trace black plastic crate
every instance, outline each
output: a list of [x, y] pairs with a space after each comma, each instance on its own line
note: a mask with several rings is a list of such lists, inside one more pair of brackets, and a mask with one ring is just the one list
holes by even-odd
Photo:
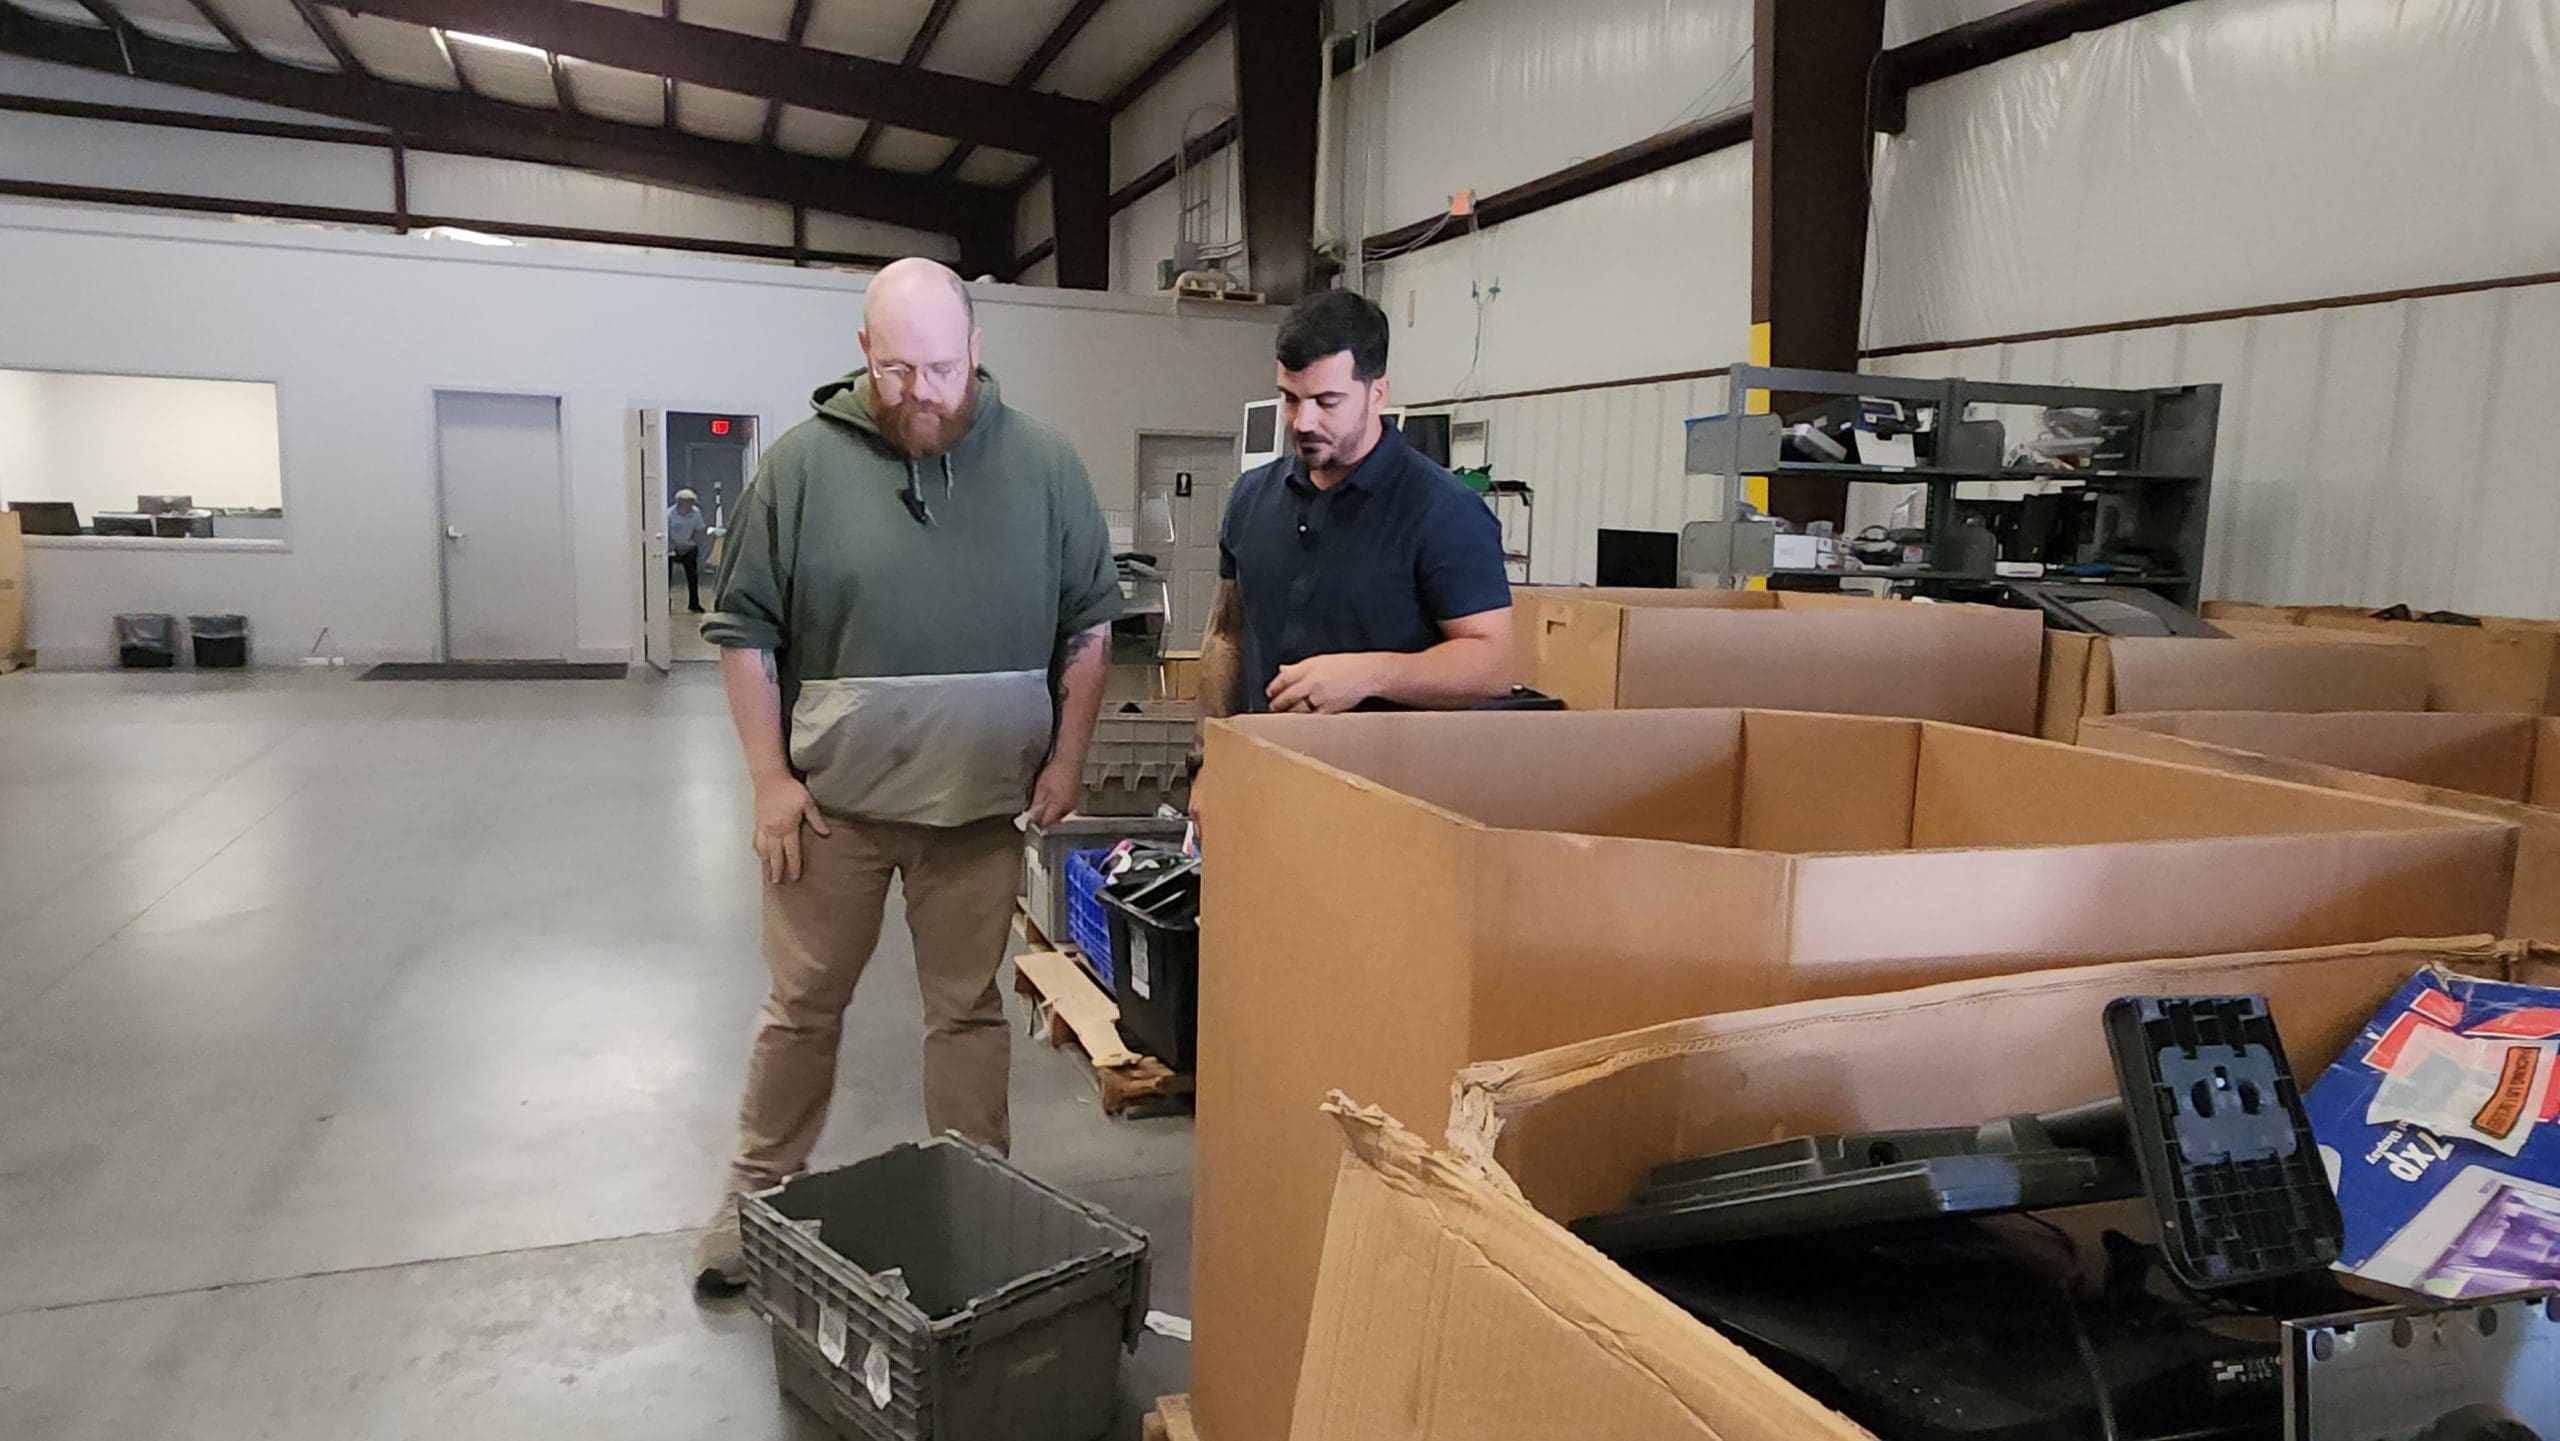
[[1127, 1042], [1181, 1072], [1195, 1069], [1198, 1023], [1198, 869], [1194, 864], [1129, 893], [1107, 888], [1100, 895], [1109, 919], [1114, 966], [1113, 995], [1119, 1010], [1119, 1028]]
[[897, 1147], [850, 1167], [801, 1177], [742, 1201], [741, 1227], [753, 1303], [772, 1325], [778, 1381], [844, 1436], [871, 1441], [1090, 1441], [1110, 1428], [1118, 1406], [1119, 1355], [1136, 1344], [1149, 1299], [1146, 1234], [1027, 1176], [984, 1147], [954, 1135]]
[[241, 669], [248, 665], [248, 637], [246, 617], [238, 615], [198, 615], [189, 617], [189, 627], [194, 653], [194, 664], [201, 669]]

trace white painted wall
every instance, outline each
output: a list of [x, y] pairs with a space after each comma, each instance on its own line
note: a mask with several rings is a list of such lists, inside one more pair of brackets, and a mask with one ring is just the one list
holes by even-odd
[[140, 494], [185, 494], [203, 508], [269, 509], [282, 504], [276, 391], [264, 382], [0, 370], [0, 502], [23, 500], [71, 501], [85, 522], [100, 511], [131, 512]]
[[[617, 660], [631, 653], [637, 567], [625, 429], [634, 406], [668, 405], [756, 412], [771, 432], [804, 418], [811, 387], [856, 365], [861, 277], [713, 260], [554, 248], [487, 249], [463, 244], [8, 202], [0, 208], [0, 366], [270, 379], [278, 385], [289, 552], [186, 551], [91, 542], [30, 548], [34, 643], [51, 663], [102, 661], [110, 615], [127, 610], [246, 612], [271, 658], [301, 654], [323, 626], [350, 659], [432, 657], [439, 634], [430, 397], [436, 388], [530, 391], [564, 397], [579, 654]], [[1231, 429], [1244, 401], [1268, 391], [1272, 318], [1258, 314], [1176, 315], [1130, 299], [989, 286], [978, 291], [987, 358], [1012, 402], [1063, 429], [1083, 454], [1106, 507], [1129, 505], [1140, 429]]]

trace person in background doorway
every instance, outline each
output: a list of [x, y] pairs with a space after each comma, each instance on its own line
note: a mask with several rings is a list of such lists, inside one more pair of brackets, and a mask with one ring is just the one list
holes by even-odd
[[1019, 814], [1050, 826], [1074, 810], [1104, 685], [1108, 630], [1122, 603], [1106, 524], [1081, 462], [1060, 434], [1006, 405], [981, 359], [971, 300], [958, 275], [927, 259], [904, 259], [882, 270], [867, 287], [861, 336], [867, 369], [816, 390], [817, 415], [790, 430], [766, 455], [732, 522], [704, 635], [722, 648], [722, 677], [754, 787], [754, 850], [763, 869], [763, 948], [771, 983], [754, 1040], [726, 1197], [695, 1252], [694, 1284], [713, 1293], [743, 1284], [736, 1199], [803, 1170], [828, 1113], [844, 1011], [877, 941], [891, 879], [901, 877], [924, 1009], [923, 1094], [926, 1125], [1008, 1150], [1009, 1029], [997, 987], [1020, 874]]
[[1388, 322], [1379, 308], [1357, 293], [1336, 290], [1309, 296], [1293, 306], [1276, 335], [1277, 385], [1293, 452], [1240, 478], [1230, 499], [1220, 534], [1220, 583], [1205, 627], [1199, 702], [1204, 719], [1243, 712], [1336, 713], [1378, 702], [1417, 708], [1463, 708], [1507, 694], [1512, 686], [1511, 601], [1498, 521], [1483, 499], [1415, 449], [1380, 416], [1387, 397]]
[[680, 565], [684, 573], [688, 590], [688, 608], [693, 613], [704, 613], [699, 588], [701, 545], [708, 523], [707, 516], [699, 508], [696, 493], [689, 489], [677, 491], [666, 517], [666, 532], [671, 558]]

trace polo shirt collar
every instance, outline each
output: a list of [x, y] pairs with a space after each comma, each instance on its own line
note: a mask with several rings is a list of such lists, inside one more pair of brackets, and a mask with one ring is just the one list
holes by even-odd
[[[1396, 468], [1401, 452], [1409, 446], [1398, 428], [1382, 422], [1379, 440], [1353, 469], [1336, 485], [1335, 490], [1354, 489], [1373, 492]], [[1310, 490], [1314, 488], [1303, 463], [1293, 453], [1287, 460], [1287, 477], [1295, 485]]]

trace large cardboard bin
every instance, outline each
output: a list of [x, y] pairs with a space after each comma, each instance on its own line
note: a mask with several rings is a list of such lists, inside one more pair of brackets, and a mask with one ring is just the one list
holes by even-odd
[[2246, 712], [2201, 712], [2124, 716], [2083, 724], [2080, 741], [2084, 746], [2462, 810], [2518, 825], [2519, 845], [2505, 935], [2560, 942], [2560, 719], [2490, 714], [2402, 713], [2283, 714]]
[[[2549, 953], [2476, 939], [2085, 967], [1684, 1021], [1472, 1069], [1462, 1076], [1446, 1149], [1434, 1148], [1375, 1109], [1335, 1108], [1351, 1156], [1340, 1165], [1293, 1441], [1541, 1441], [1558, 1436], [1735, 1441], [1848, 1441], [1869, 1436], [1571, 1235], [1561, 1222], [1626, 1203], [1646, 1169], [1662, 1161], [1790, 1134], [1960, 1123], [2068, 1105], [2112, 1094], [2114, 1081], [2098, 1017], [2108, 999], [2140, 994], [2257, 993], [2268, 995], [2298, 1077], [2316, 1077], [2400, 983], [2427, 964], [2545, 984], [2560, 983], [2560, 965]], [[2122, 1206], [2108, 1220], [2139, 1230], [2141, 1211]]]
[[2288, 624], [2310, 631], [2385, 636], [2423, 647], [2429, 658], [2429, 710], [2537, 715], [2560, 715], [2560, 623], [2507, 617], [2481, 617], [2479, 627], [2378, 619], [2364, 608], [2333, 606], [2273, 606], [2211, 601], [2203, 610], [2218, 625], [2228, 622]]
[[2240, 626], [2229, 638], [2111, 637], [2061, 632], [2047, 633], [2036, 734], [2050, 740], [2071, 742], [2083, 721], [2119, 713], [2237, 709], [2268, 711], [2424, 710], [2429, 692], [2427, 656], [2419, 647], [2382, 643], [2383, 637], [2313, 634], [2278, 626]]
[[26, 643], [29, 622], [26, 562], [21, 519], [15, 512], [0, 512], [0, 675], [27, 664]]
[[1985, 606], [1927, 604], [1808, 593], [1615, 588], [1563, 589], [1520, 588], [1514, 590], [1514, 635], [1522, 681], [1579, 709], [1754, 707], [1943, 720], [2024, 734], [2034, 727], [2042, 628], [2038, 613]]
[[1192, 1374], [1195, 1414], [1208, 1441], [1274, 1441], [1285, 1435], [1340, 1141], [1317, 1108], [1335, 1086], [1401, 1115], [1436, 1114], [1462, 1065], [1682, 1017], [2061, 964], [2491, 931], [2505, 918], [2514, 829], [2460, 813], [2123, 757], [1942, 723], [1757, 711], [1593, 711], [1252, 718], [1213, 725], [1202, 784], [1207, 854], [1202, 938]]

